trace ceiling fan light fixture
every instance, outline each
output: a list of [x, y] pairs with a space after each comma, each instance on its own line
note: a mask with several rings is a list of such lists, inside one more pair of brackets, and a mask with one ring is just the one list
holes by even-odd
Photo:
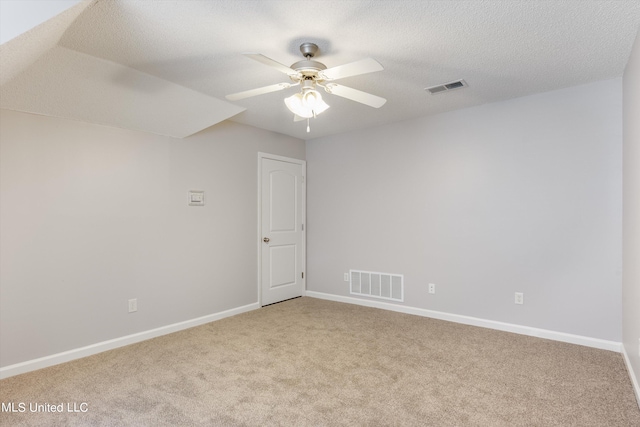
[[304, 91], [304, 93], [297, 93], [289, 97], [284, 99], [285, 104], [290, 111], [299, 117], [308, 118], [314, 117], [328, 109], [329, 105], [324, 102], [319, 92], [314, 89]]
[[323, 100], [321, 94], [317, 90], [313, 89], [313, 90], [306, 91], [303, 95], [303, 105], [312, 110], [315, 115], [319, 114], [325, 111], [329, 108], [329, 105]]
[[302, 97], [303, 101], [304, 104], [309, 108], [313, 109], [322, 102], [322, 98], [320, 94], [315, 90], [309, 90], [304, 93]]
[[303, 102], [302, 94], [298, 93], [284, 99], [285, 104], [290, 111], [299, 116], [306, 118], [312, 115], [309, 109], [304, 107]]

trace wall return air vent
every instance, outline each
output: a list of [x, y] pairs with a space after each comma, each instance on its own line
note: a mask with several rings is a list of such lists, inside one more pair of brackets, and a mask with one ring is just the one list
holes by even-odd
[[403, 282], [403, 275], [395, 274], [374, 272], [354, 270], [350, 270], [349, 274], [350, 278], [350, 293], [354, 295], [360, 295], [402, 302], [404, 297]]
[[467, 83], [463, 80], [459, 80], [431, 87], [425, 88], [425, 90], [432, 94], [432, 95], [449, 91], [465, 87], [468, 87]]

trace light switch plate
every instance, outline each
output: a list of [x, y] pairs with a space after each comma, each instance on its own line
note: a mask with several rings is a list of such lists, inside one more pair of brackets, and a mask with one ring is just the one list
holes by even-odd
[[192, 190], [188, 192], [188, 202], [189, 206], [204, 206], [204, 191], [196, 190]]

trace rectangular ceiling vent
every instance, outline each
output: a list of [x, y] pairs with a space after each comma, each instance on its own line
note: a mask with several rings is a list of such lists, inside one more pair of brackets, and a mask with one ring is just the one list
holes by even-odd
[[360, 295], [377, 298], [402, 302], [404, 297], [403, 280], [403, 275], [386, 273], [372, 272], [368, 271], [350, 270], [350, 293], [354, 295]]
[[460, 80], [430, 87], [424, 89], [432, 94], [441, 93], [469, 86], [464, 80]]

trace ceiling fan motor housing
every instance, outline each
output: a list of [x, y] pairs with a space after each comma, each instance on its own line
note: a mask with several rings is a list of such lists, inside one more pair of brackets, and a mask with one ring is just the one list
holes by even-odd
[[300, 47], [300, 51], [306, 59], [295, 63], [290, 66], [290, 68], [296, 71], [304, 77], [308, 77], [317, 78], [318, 72], [327, 69], [325, 65], [317, 61], [312, 60], [318, 50], [318, 46], [313, 43], [303, 43]]
[[328, 69], [325, 65], [319, 62], [311, 60], [303, 60], [292, 64], [290, 68], [304, 75], [314, 75], [323, 70]]

